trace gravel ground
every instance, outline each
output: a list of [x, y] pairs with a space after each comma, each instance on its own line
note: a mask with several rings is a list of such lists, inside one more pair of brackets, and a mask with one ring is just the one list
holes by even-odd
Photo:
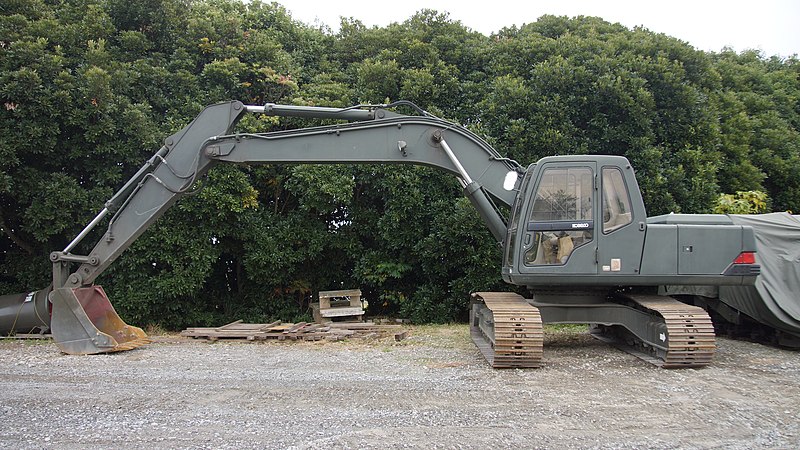
[[712, 366], [703, 369], [662, 370], [574, 330], [549, 330], [546, 335], [544, 368], [529, 370], [491, 370], [469, 340], [467, 326], [413, 327], [409, 338], [396, 344], [392, 339], [305, 343], [273, 342], [208, 342], [171, 336], [160, 336], [155, 343], [130, 352], [95, 356], [62, 356], [51, 342], [0, 341], [0, 448], [325, 448], [800, 448], [800, 354], [746, 342], [718, 339], [719, 351]]

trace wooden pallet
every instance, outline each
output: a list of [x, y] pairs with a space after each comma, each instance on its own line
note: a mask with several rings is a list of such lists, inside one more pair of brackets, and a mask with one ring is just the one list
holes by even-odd
[[370, 322], [348, 323], [343, 322], [322, 324], [301, 322], [294, 324], [277, 321], [267, 324], [254, 324], [237, 321], [220, 327], [188, 328], [181, 332], [182, 336], [208, 339], [214, 341], [220, 339], [273, 340], [303, 340], [307, 341], [326, 340], [339, 340], [351, 337], [380, 337], [393, 332], [397, 341], [407, 337], [407, 331], [403, 331], [400, 325], [378, 325]]
[[359, 322], [363, 321], [364, 311], [362, 307], [361, 298], [362, 292], [358, 289], [353, 290], [319, 291], [319, 301], [311, 304], [312, 314], [316, 323], [326, 323], [338, 321], [355, 322]]

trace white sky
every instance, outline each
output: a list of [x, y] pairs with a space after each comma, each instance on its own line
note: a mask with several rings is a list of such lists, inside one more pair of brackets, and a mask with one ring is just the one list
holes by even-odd
[[778, 55], [785, 57], [800, 53], [800, 0], [691, 0], [527, 0], [493, 0], [487, 1], [451, 0], [276, 0], [289, 11], [294, 19], [309, 24], [325, 24], [338, 32], [340, 17], [353, 17], [368, 26], [385, 26], [393, 22], [403, 22], [419, 10], [427, 8], [450, 13], [449, 17], [476, 31], [488, 35], [504, 27], [533, 22], [543, 14], [570, 16], [598, 16], [610, 22], [618, 22], [630, 28], [640, 25], [652, 31], [669, 35], [687, 42], [701, 50], [718, 52], [726, 45], [738, 52], [748, 49], [761, 49], [767, 56]]

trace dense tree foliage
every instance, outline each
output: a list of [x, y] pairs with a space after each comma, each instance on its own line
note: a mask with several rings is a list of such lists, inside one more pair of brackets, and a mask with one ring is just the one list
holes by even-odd
[[[704, 53], [674, 38], [637, 28], [632, 30], [597, 18], [544, 16], [535, 22], [484, 36], [437, 12], [424, 9], [407, 20], [384, 27], [367, 27], [355, 19], [344, 19], [338, 32], [298, 23], [279, 4], [228, 0], [63, 0], [13, 0], [0, 6], [0, 223], [2, 227], [0, 291], [10, 293], [47, 285], [50, 271], [47, 253], [64, 247], [159, 146], [162, 139], [185, 125], [207, 104], [228, 99], [335, 107], [409, 99], [428, 111], [463, 124], [487, 138], [502, 153], [526, 165], [545, 155], [598, 153], [624, 155], [634, 163], [650, 214], [711, 212], [721, 193], [763, 191], [769, 209], [800, 211], [800, 66], [796, 58], [767, 57], [755, 51]], [[171, 328], [232, 320], [295, 319], [307, 313], [308, 302], [317, 290], [362, 287], [375, 314], [399, 314], [421, 321], [463, 320], [469, 290], [505, 288], [499, 278], [500, 252], [452, 177], [424, 167], [272, 165], [246, 168], [218, 167], [211, 171], [198, 195], [184, 198], [138, 240], [99, 280], [125, 317], [133, 323], [159, 323]], [[243, 131], [269, 131], [311, 125], [301, 120], [249, 117], [239, 125]]]
[[720, 194], [712, 211], [718, 214], [758, 214], [767, 212], [766, 193], [759, 191], [739, 191], [734, 194]]

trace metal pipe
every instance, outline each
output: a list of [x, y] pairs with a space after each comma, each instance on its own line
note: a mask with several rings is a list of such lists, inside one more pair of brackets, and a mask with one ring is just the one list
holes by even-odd
[[449, 158], [456, 168], [459, 173], [461, 177], [467, 185], [471, 184], [473, 181], [469, 175], [466, 170], [457, 158], [452, 150], [443, 138], [438, 141], [441, 146]]
[[0, 335], [4, 336], [19, 333], [23, 334], [49, 331], [50, 323], [50, 317], [48, 301], [49, 288], [34, 292], [0, 296]]
[[339, 119], [353, 121], [363, 121], [372, 120], [376, 117], [373, 110], [346, 108], [314, 107], [286, 105], [279, 105], [268, 103], [262, 106], [250, 105], [245, 106], [246, 110], [251, 113], [261, 113], [273, 116], [281, 116], [324, 119]]
[[484, 222], [487, 226], [498, 243], [502, 245], [505, 239], [507, 231], [507, 227], [502, 218], [497, 211], [496, 208], [483, 190], [477, 182], [472, 182], [464, 188], [464, 194], [476, 209]]
[[105, 216], [109, 212], [108, 208], [104, 208], [83, 230], [79, 235], [75, 237], [71, 243], [63, 250], [63, 253], [68, 253], [90, 232]]
[[483, 220], [492, 233], [498, 243], [502, 244], [505, 238], [507, 228], [496, 208], [478, 183], [473, 181], [466, 170], [460, 162], [441, 134], [434, 134], [434, 141], [438, 142], [448, 157], [456, 168], [460, 175], [459, 181], [461, 182], [465, 195], [476, 209]]

